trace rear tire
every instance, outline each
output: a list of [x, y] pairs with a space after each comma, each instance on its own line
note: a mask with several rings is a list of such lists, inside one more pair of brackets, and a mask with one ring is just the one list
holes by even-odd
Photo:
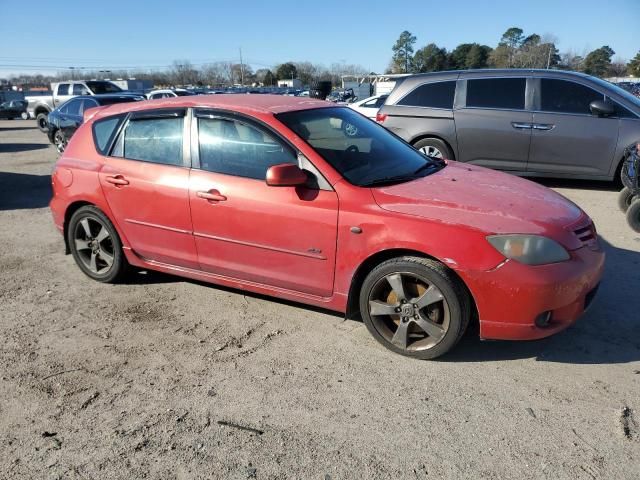
[[628, 187], [624, 187], [619, 193], [618, 198], [618, 206], [620, 210], [624, 213], [626, 213], [630, 206], [633, 202], [636, 197]]
[[433, 157], [441, 159], [453, 159], [453, 155], [446, 143], [439, 139], [435, 138], [427, 138], [420, 140], [413, 144], [414, 148], [424, 154]]
[[47, 133], [49, 128], [48, 123], [48, 113], [39, 113], [36, 117], [36, 123], [41, 132], [46, 133]]
[[627, 221], [629, 225], [635, 232], [640, 233], [640, 198], [636, 198], [631, 204], [627, 210], [626, 215]]

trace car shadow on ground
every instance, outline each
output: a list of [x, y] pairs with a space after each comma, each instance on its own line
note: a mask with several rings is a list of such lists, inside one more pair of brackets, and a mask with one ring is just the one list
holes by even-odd
[[6, 131], [28, 130], [32, 130], [38, 128], [34, 126], [33, 127], [23, 126], [17, 126], [19, 127], [13, 126], [7, 126], [9, 127], [0, 126], [0, 133]]
[[51, 175], [40, 175], [24, 174], [0, 171], [0, 211], [10, 210], [42, 208], [47, 206], [52, 196], [51, 179]]
[[527, 178], [530, 180], [549, 188], [567, 188], [591, 190], [610, 191], [618, 191], [623, 187], [612, 181], [598, 181], [586, 180], [566, 179], [544, 178]]
[[30, 151], [44, 149], [49, 148], [49, 144], [39, 143], [0, 143], [0, 153], [14, 153]]
[[440, 361], [465, 362], [484, 362], [534, 358], [538, 361], [581, 364], [613, 364], [640, 361], [640, 297], [638, 290], [640, 283], [640, 252], [614, 247], [601, 237], [600, 241], [607, 255], [605, 270], [602, 282], [595, 300], [589, 311], [572, 327], [550, 338], [528, 342], [480, 341], [476, 332], [469, 332], [451, 353], [442, 357]]

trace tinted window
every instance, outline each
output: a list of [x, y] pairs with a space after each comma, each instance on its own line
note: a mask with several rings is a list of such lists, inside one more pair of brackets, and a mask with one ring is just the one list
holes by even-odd
[[124, 91], [119, 87], [112, 83], [107, 81], [87, 81], [86, 83], [88, 87], [92, 90], [94, 94], [115, 93]]
[[263, 180], [265, 179], [267, 170], [270, 166], [285, 163], [297, 164], [297, 159], [293, 152], [281, 144], [272, 136], [266, 132], [245, 123], [229, 119], [219, 118], [198, 118], [199, 132], [200, 164], [203, 170], [231, 175]]
[[59, 84], [58, 87], [57, 91], [57, 95], [68, 95], [69, 93], [69, 89], [70, 85], [68, 84]]
[[97, 107], [98, 106], [97, 102], [91, 99], [84, 99], [83, 102], [83, 108], [82, 110], [83, 112], [91, 108]]
[[86, 95], [91, 93], [88, 90], [84, 85], [80, 84], [73, 84], [72, 94], [75, 95]]
[[454, 100], [456, 81], [446, 81], [444, 82], [438, 82], [420, 85], [398, 102], [399, 105], [437, 108], [452, 109]]
[[112, 117], [104, 119], [95, 122], [93, 126], [94, 140], [97, 150], [102, 154], [106, 156], [108, 148], [117, 129], [123, 118], [124, 117]]
[[125, 130], [123, 156], [128, 159], [140, 160], [171, 165], [182, 165], [183, 117], [176, 118], [167, 118], [132, 119]]
[[344, 177], [351, 183], [360, 186], [387, 183], [397, 183], [421, 177], [440, 169], [444, 165], [423, 155], [378, 124], [371, 121], [349, 108], [333, 107], [283, 113], [275, 116], [305, 141]]
[[82, 100], [72, 100], [67, 103], [64, 111], [62, 112], [71, 115], [76, 115], [76, 116], [80, 115], [80, 111], [82, 102]]
[[492, 78], [490, 79], [482, 79], [468, 80], [467, 85], [467, 96], [466, 105], [470, 107], [512, 109], [525, 109], [525, 100], [526, 78]]
[[137, 101], [141, 98], [140, 97], [126, 96], [120, 97], [108, 97], [100, 98], [99, 101], [100, 105], [109, 105], [121, 103], [125, 103]]
[[589, 87], [573, 82], [561, 80], [543, 78], [541, 81], [541, 110], [545, 111], [554, 112], [584, 114], [591, 114], [589, 104], [595, 100], [603, 100], [603, 95]]

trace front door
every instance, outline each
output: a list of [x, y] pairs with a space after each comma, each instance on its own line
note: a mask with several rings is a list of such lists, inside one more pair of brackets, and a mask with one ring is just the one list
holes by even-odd
[[528, 161], [532, 122], [532, 112], [526, 109], [526, 91], [527, 79], [519, 77], [509, 77], [505, 78], [492, 78], [470, 79], [466, 81], [466, 102], [463, 107], [454, 111], [458, 145], [458, 160], [491, 168], [524, 172]]
[[190, 201], [195, 239], [201, 268], [211, 273], [308, 294], [326, 297], [332, 295], [335, 261], [338, 205], [337, 195], [333, 190], [310, 187], [270, 187], [265, 182], [266, 171], [270, 165], [298, 162], [295, 152], [272, 132], [252, 122], [205, 112], [197, 114], [198, 131], [197, 152], [200, 168], [192, 170], [190, 181]]
[[533, 172], [583, 175], [608, 176], [618, 140], [619, 118], [599, 117], [591, 114], [589, 106], [593, 100], [604, 100], [604, 95], [588, 86], [568, 80], [541, 78], [539, 84], [539, 106], [533, 115], [533, 130], [530, 154], [527, 170]]
[[185, 160], [183, 143], [185, 111], [181, 110], [142, 111], [138, 116], [132, 116], [117, 140], [112, 153], [106, 158], [99, 174], [102, 189], [119, 227], [126, 237], [135, 253], [146, 259], [173, 265], [197, 269], [198, 263], [192, 231], [188, 193], [189, 169]]

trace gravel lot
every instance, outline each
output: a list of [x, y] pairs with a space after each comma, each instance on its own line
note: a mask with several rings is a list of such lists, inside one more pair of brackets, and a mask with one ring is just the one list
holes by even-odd
[[376, 343], [359, 321], [345, 321], [337, 314], [150, 272], [135, 274], [126, 285], [104, 285], [88, 280], [63, 251], [63, 243], [49, 216], [50, 174], [57, 155], [31, 121], [0, 121], [0, 474], [0, 478], [128, 479], [255, 478], [346, 479], [408, 478], [413, 479], [465, 478], [516, 479], [638, 479], [640, 470], [640, 235], [631, 232], [617, 206], [614, 186], [580, 182], [545, 182], [582, 206], [594, 218], [608, 255], [605, 279], [592, 309], [576, 326], [550, 339], [527, 343], [483, 342], [468, 334], [455, 351], [439, 361], [420, 362], [392, 354]]

